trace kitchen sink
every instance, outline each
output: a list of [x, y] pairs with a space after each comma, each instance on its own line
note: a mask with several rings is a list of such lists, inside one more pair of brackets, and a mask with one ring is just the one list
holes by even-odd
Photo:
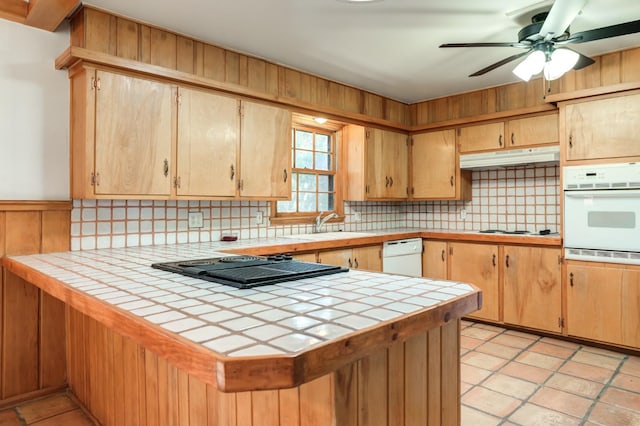
[[371, 233], [349, 232], [323, 232], [319, 233], [303, 234], [291, 235], [284, 237], [293, 239], [313, 241], [320, 241], [333, 240], [355, 238], [375, 236]]

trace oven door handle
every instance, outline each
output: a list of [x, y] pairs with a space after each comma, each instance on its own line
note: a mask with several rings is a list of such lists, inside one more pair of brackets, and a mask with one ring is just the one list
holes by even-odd
[[631, 190], [625, 189], [611, 189], [607, 190], [586, 190], [564, 191], [565, 197], [572, 198], [577, 198], [582, 199], [598, 197], [599, 198], [631, 198], [640, 197], [640, 189], [636, 190], [636, 189]]

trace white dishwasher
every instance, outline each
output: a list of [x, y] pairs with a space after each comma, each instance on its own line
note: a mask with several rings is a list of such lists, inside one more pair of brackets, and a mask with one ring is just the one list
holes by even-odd
[[412, 238], [414, 239], [397, 240], [384, 242], [382, 253], [383, 272], [400, 274], [414, 276], [418, 277], [422, 276], [422, 238]]

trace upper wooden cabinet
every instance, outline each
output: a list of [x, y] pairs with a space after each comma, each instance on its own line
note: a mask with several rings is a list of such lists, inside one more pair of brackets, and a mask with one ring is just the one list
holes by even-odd
[[559, 144], [559, 132], [558, 113], [539, 115], [511, 119], [504, 121], [462, 127], [458, 129], [458, 138], [459, 148], [461, 153], [526, 147], [538, 145], [553, 144]]
[[503, 263], [504, 267], [503, 284], [503, 318], [506, 323], [559, 333], [562, 329], [561, 319], [562, 315], [561, 266], [561, 248], [553, 248], [517, 246], [504, 246]]
[[73, 198], [151, 198], [155, 199], [178, 198], [249, 198], [272, 199], [290, 197], [291, 115], [287, 109], [239, 99], [209, 91], [179, 87], [155, 81], [96, 69], [86, 66], [78, 66], [71, 70], [71, 170]]
[[243, 100], [242, 107], [240, 157], [240, 169], [241, 177], [239, 188], [240, 196], [255, 198], [281, 198], [286, 199], [291, 197], [291, 184], [290, 180], [291, 170], [291, 114], [289, 110], [273, 106]]
[[461, 153], [467, 152], [493, 150], [500, 149], [505, 146], [504, 127], [504, 122], [494, 122], [496, 123], [482, 124], [458, 128], [458, 141]]
[[239, 143], [240, 127], [239, 100], [231, 97], [223, 96], [209, 92], [184, 88], [179, 88], [178, 109], [178, 136], [177, 153], [176, 192], [178, 196], [220, 196], [235, 197], [238, 174], [237, 167], [237, 147]]
[[415, 199], [462, 199], [467, 200], [471, 199], [471, 171], [461, 171], [459, 167], [459, 159], [456, 149], [455, 130], [450, 129], [412, 135], [411, 140], [411, 152], [410, 156], [411, 166], [411, 181], [410, 198]]
[[174, 87], [167, 84], [93, 69], [79, 69], [74, 75], [72, 82], [71, 154], [72, 160], [71, 174], [72, 182], [71, 194], [73, 198], [109, 198], [140, 197], [169, 198], [171, 191], [172, 147], [175, 140], [173, 130], [175, 121]]
[[640, 102], [640, 91], [636, 91], [613, 97], [607, 96], [561, 104], [560, 108], [562, 121], [564, 125], [563, 145], [566, 160], [577, 160], [608, 159], [640, 156]]
[[343, 159], [346, 163], [346, 179], [344, 179], [345, 199], [354, 201], [375, 200], [398, 200], [407, 198], [408, 190], [408, 138], [406, 134], [354, 125], [349, 125], [344, 127], [342, 131], [343, 149]]

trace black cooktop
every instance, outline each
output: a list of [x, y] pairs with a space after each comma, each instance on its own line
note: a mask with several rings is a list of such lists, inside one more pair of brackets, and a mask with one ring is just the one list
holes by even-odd
[[173, 262], [155, 263], [150, 266], [154, 268], [177, 273], [187, 276], [194, 277], [213, 282], [224, 284], [243, 289], [312, 277], [349, 271], [347, 269], [337, 266], [292, 260], [292, 256], [280, 254], [266, 257], [248, 256], [232, 256], [220, 258], [192, 259]]

